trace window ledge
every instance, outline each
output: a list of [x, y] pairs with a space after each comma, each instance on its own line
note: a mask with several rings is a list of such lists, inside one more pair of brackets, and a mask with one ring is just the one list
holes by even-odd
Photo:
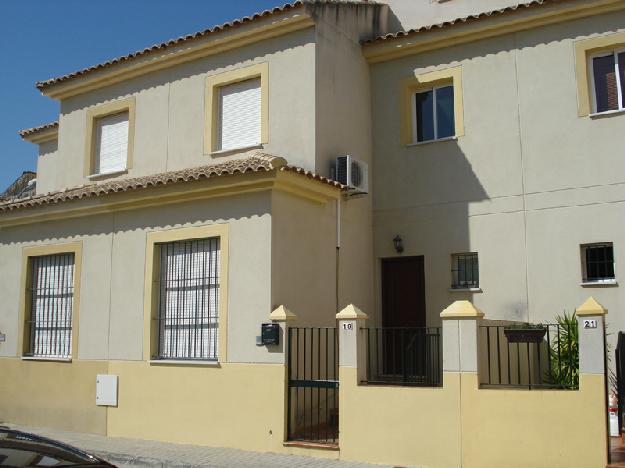
[[55, 357], [33, 356], [22, 356], [21, 359], [27, 361], [37, 361], [58, 362], [72, 362], [72, 358]]
[[264, 144], [260, 143], [258, 144], [241, 147], [223, 150], [219, 150], [211, 152], [210, 155], [214, 157], [218, 157], [225, 156], [236, 153], [248, 151], [254, 149], [262, 149]]
[[625, 114], [625, 107], [624, 109], [612, 110], [600, 112], [592, 113], [588, 115], [591, 119], [607, 117], [614, 115]]
[[149, 361], [150, 365], [172, 365], [181, 366], [200, 366], [217, 367], [221, 367], [221, 363], [219, 361], [201, 360], [191, 360], [169, 359], [151, 359]]
[[467, 292], [482, 293], [483, 291], [480, 286], [476, 288], [449, 288], [449, 292]]
[[448, 137], [432, 140], [430, 140], [418, 142], [414, 142], [407, 145], [405, 146], [409, 147], [412, 147], [425, 145], [429, 144], [442, 142], [449, 141], [457, 141], [459, 137], [455, 136], [450, 136], [452, 137]]
[[90, 180], [98, 180], [116, 176], [123, 175], [128, 173], [128, 168], [123, 170], [116, 171], [110, 172], [97, 174], [93, 174], [86, 177]]
[[604, 287], [613, 286], [618, 286], [618, 282], [614, 279], [613, 280], [609, 280], [589, 281], [584, 281], [580, 283], [580, 286], [585, 287], [599, 287], [606, 286]]

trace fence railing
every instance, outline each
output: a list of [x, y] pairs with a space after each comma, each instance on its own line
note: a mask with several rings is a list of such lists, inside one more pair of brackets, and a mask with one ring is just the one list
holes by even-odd
[[501, 388], [505, 387], [535, 389], [541, 388], [564, 389], [578, 389], [579, 353], [577, 335], [577, 329], [570, 328], [565, 325], [550, 324], [544, 325], [542, 330], [528, 331], [521, 328], [512, 328], [508, 325], [488, 325], [480, 326], [479, 343], [480, 373], [480, 387]]
[[288, 404], [287, 408], [288, 440], [328, 444], [336, 444], [338, 440], [339, 379], [338, 374], [338, 338], [335, 327], [289, 327], [288, 332], [287, 350], [288, 354]]
[[365, 383], [412, 386], [442, 386], [442, 340], [440, 327], [373, 327], [361, 329], [367, 344], [367, 377]]

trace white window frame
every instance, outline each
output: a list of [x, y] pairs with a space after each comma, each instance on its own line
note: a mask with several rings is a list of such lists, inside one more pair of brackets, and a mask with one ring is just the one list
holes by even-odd
[[[599, 52], [589, 55], [588, 58], [587, 68], [591, 76], [591, 88], [592, 108], [593, 114], [604, 114], [625, 111], [625, 107], [623, 105], [623, 97], [621, 85], [621, 79], [619, 71], [618, 54], [625, 52], [625, 48], [618, 49], [615, 49], [608, 51]], [[596, 58], [607, 57], [612, 55], [614, 57], [618, 103], [618, 109], [603, 111], [598, 111], [597, 106], [595, 77], [593, 64], [593, 60]]]
[[[456, 132], [456, 122], [455, 107], [454, 110], [454, 134], [448, 137], [438, 138], [437, 112], [437, 108], [436, 104], [437, 100], [437, 90], [443, 88], [451, 87], [453, 92], [454, 87], [454, 83], [447, 83], [427, 88], [418, 90], [412, 93], [412, 125], [413, 145], [424, 144], [437, 141], [444, 141], [454, 139], [457, 137]], [[418, 138], [417, 126], [418, 120], [417, 118], [416, 95], [423, 93], [433, 91], [433, 117], [434, 139], [419, 141]], [[455, 104], [455, 94], [454, 96], [454, 106]]]
[[[582, 274], [582, 286], [605, 285], [617, 285], [617, 279], [616, 259], [614, 246], [614, 242], [591, 242], [589, 243], [580, 244], [580, 250]], [[609, 278], [594, 280], [589, 280], [586, 261], [586, 251], [588, 247], [592, 247], [594, 246], [608, 246], [612, 247], [613, 263], [614, 278]]]

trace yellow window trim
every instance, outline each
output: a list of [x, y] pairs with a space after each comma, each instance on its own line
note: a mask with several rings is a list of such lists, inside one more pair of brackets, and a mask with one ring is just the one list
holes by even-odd
[[126, 168], [131, 170], [133, 163], [133, 158], [135, 127], [135, 97], [119, 100], [92, 108], [87, 110], [86, 117], [86, 143], [84, 167], [84, 177], [95, 175], [96, 159], [96, 148], [95, 127], [97, 119], [111, 115], [128, 111], [128, 142], [127, 161]]
[[215, 224], [205, 226], [181, 228], [162, 231], [151, 232], [147, 234], [146, 251], [146, 261], [144, 299], [144, 341], [143, 352], [144, 360], [149, 362], [156, 353], [158, 341], [158, 332], [155, 321], [158, 313], [157, 307], [159, 290], [153, 286], [159, 277], [159, 258], [157, 252], [156, 244], [197, 239], [220, 237], [220, 277], [219, 300], [219, 321], [218, 325], [219, 341], [218, 359], [220, 363], [227, 362], [227, 325], [228, 311], [227, 307], [228, 291], [229, 235], [229, 224]]
[[217, 146], [218, 142], [219, 108], [219, 88], [231, 84], [256, 78], [260, 78], [261, 84], [261, 144], [268, 144], [269, 134], [268, 122], [269, 118], [268, 80], [269, 70], [268, 62], [262, 63], [214, 75], [207, 77], [206, 81], [205, 98], [205, 111], [204, 154], [210, 154], [219, 150]]
[[413, 126], [414, 115], [412, 105], [412, 95], [416, 92], [426, 90], [436, 86], [448, 84], [453, 85], [454, 95], [454, 105], [455, 137], [464, 136], [464, 119], [462, 81], [462, 71], [461, 66], [457, 66], [440, 70], [419, 74], [415, 73], [413, 77], [403, 79], [400, 83], [400, 110], [401, 114], [400, 135], [402, 145], [409, 145], [414, 143]]
[[20, 283], [20, 301], [19, 310], [18, 351], [22, 357], [28, 352], [29, 338], [29, 328], [26, 321], [30, 320], [31, 309], [31, 298], [27, 291], [29, 285], [32, 277], [29, 259], [33, 257], [37, 257], [50, 255], [74, 253], [74, 292], [72, 308], [72, 353], [71, 358], [76, 360], [78, 352], [78, 334], [82, 263], [82, 242], [72, 242], [68, 243], [28, 247], [24, 247], [22, 251], [22, 265]]
[[625, 32], [621, 32], [593, 38], [577, 41], [575, 44], [575, 64], [578, 98], [578, 115], [581, 117], [588, 116], [594, 112], [593, 105], [593, 97], [591, 93], [593, 77], [591, 75], [592, 71], [589, 65], [588, 60], [590, 56], [597, 53], [625, 47]]

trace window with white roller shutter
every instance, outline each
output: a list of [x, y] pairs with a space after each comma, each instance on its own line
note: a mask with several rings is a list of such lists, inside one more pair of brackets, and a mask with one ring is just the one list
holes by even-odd
[[128, 150], [129, 122], [129, 112], [121, 112], [116, 114], [100, 117], [95, 121], [96, 143], [95, 154], [96, 158], [95, 171], [96, 174], [105, 174], [127, 170]]
[[228, 150], [257, 145], [261, 143], [261, 82], [260, 77], [220, 87], [219, 108], [218, 146], [220, 150]]

